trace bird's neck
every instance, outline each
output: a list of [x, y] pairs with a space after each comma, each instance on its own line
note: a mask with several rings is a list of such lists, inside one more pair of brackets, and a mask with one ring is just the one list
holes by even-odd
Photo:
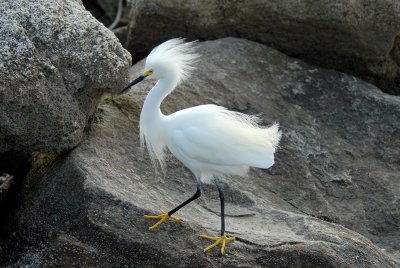
[[[162, 78], [157, 81], [155, 86], [150, 90], [146, 98], [142, 109], [141, 116], [150, 117], [154, 118], [154, 116], [161, 116], [162, 114], [160, 107], [162, 102], [173, 90], [177, 84], [177, 80], [172, 78]], [[147, 118], [150, 119], [152, 118]]]

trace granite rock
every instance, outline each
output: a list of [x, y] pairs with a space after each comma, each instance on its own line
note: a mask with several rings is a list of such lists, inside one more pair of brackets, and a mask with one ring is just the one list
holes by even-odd
[[395, 94], [400, 94], [400, 73], [399, 69], [400, 57], [400, 3], [396, 0], [372, 1], [359, 0], [353, 1], [339, 0], [341, 1], [266, 0], [233, 1], [227, 0], [211, 1], [207, 0], [199, 1], [172, 0], [168, 1], [158, 0], [151, 1], [138, 0], [130, 2], [130, 19], [127, 48], [133, 54], [135, 61], [145, 56], [154, 45], [173, 37], [187, 37], [193, 39], [207, 40], [230, 36], [244, 38], [269, 45], [289, 55], [319, 66], [331, 68], [353, 74], [375, 84], [386, 91]]
[[50, 152], [58, 152], [72, 148], [80, 142], [89, 118], [94, 111], [100, 97], [105, 92], [120, 88], [127, 80], [131, 59], [130, 55], [121, 45], [115, 35], [96, 20], [82, 5], [81, 1], [40, 0], [36, 1], [18, 0], [7, 0], [0, 3], [0, 143], [0, 152], [6, 152], [11, 150], [33, 152], [37, 151]]
[[[190, 172], [169, 154], [166, 176], [154, 170], [147, 154], [141, 153], [138, 137], [138, 120], [144, 97], [153, 82], [145, 81], [134, 88], [127, 95], [106, 97], [94, 115], [84, 141], [65, 157], [60, 160], [38, 180], [31, 180], [30, 191], [21, 198], [20, 206], [8, 231], [9, 236], [0, 240], [0, 246], [3, 250], [0, 261], [14, 267], [32, 263], [43, 267], [65, 266], [106, 267], [149, 267], [153, 266], [178, 267], [343, 267], [399, 267], [399, 204], [400, 192], [399, 164], [400, 97], [386, 95], [372, 85], [349, 75], [308, 65], [264, 45], [242, 39], [228, 38], [199, 43], [199, 52], [202, 56], [196, 72], [166, 99], [161, 108], [166, 114], [199, 104], [212, 103], [250, 114], [262, 113], [263, 124], [279, 121], [284, 135], [273, 167], [267, 170], [252, 169], [248, 178], [228, 177], [223, 180], [226, 198], [227, 231], [239, 240], [228, 245], [225, 256], [221, 258], [216, 250], [206, 254], [201, 251], [209, 242], [198, 239], [199, 234], [219, 234], [219, 200], [215, 187], [203, 184], [204, 195], [175, 214], [184, 219], [183, 223], [166, 222], [154, 231], [146, 230], [153, 223], [142, 215], [156, 213], [159, 208], [169, 210], [190, 196], [195, 191], [195, 180]], [[132, 79], [140, 74], [144, 65], [142, 61], [132, 68]]]

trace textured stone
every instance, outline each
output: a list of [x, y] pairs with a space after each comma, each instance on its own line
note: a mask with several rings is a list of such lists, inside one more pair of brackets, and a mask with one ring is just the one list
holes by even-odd
[[82, 137], [83, 130], [102, 93], [122, 86], [126, 81], [131, 60], [128, 52], [124, 50], [114, 35], [90, 15], [83, 7], [80, 1], [41, 0], [37, 1], [19, 0], [0, 1], [0, 153], [11, 150], [42, 151], [60, 151], [72, 148], [78, 144]]
[[399, 69], [400, 57], [400, 3], [396, 0], [373, 1], [358, 0], [352, 1], [342, 0], [338, 1], [268, 0], [235, 1], [225, 0], [214, 1], [158, 0], [153, 1], [137, 0], [131, 2], [131, 18], [129, 27], [127, 47], [133, 55], [136, 61], [141, 59], [154, 45], [172, 37], [178, 37], [182, 36], [195, 39], [212, 39], [230, 36], [240, 37], [264, 43], [282, 51], [288, 55], [300, 58], [314, 64], [355, 74], [391, 93], [400, 94], [400, 73]]
[[[152, 232], [146, 229], [153, 223], [143, 218], [143, 214], [155, 213], [160, 208], [168, 210], [189, 197], [195, 191], [195, 180], [190, 172], [172, 157], [168, 158], [168, 170], [165, 177], [154, 171], [147, 154], [142, 154], [139, 147], [138, 119], [143, 99], [152, 82], [146, 81], [136, 86], [128, 95], [108, 97], [103, 101], [92, 120], [85, 141], [47, 172], [24, 198], [8, 232], [9, 237], [0, 240], [3, 251], [0, 261], [15, 266], [33, 263], [42, 267], [66, 266], [127, 267], [159, 266], [170, 267], [218, 267], [222, 265], [229, 267], [399, 267], [400, 263], [388, 254], [399, 257], [399, 204], [400, 192], [399, 164], [400, 98], [386, 95], [375, 87], [358, 79], [335, 71], [318, 68], [288, 57], [273, 49], [247, 40], [228, 38], [199, 44], [199, 52], [202, 56], [196, 72], [164, 101], [162, 106], [163, 112], [168, 113], [198, 104], [213, 103], [251, 114], [261, 113], [265, 124], [277, 121], [281, 123], [283, 137], [274, 166], [268, 170], [251, 170], [248, 179], [233, 177], [224, 179], [227, 232], [240, 238], [236, 242], [228, 245], [225, 257], [220, 258], [217, 251], [206, 254], [201, 251], [209, 242], [198, 239], [199, 233], [219, 234], [219, 197], [213, 186], [203, 186], [204, 196], [176, 213], [186, 221], [179, 224], [168, 221]], [[142, 72], [143, 62], [133, 67], [133, 78]]]

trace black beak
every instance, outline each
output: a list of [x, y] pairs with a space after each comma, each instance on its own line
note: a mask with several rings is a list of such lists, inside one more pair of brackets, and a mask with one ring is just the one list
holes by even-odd
[[129, 88], [138, 83], [144, 80], [147, 76], [148, 75], [142, 75], [140, 76], [126, 86], [125, 88], [121, 90], [119, 94], [122, 94], [129, 90]]

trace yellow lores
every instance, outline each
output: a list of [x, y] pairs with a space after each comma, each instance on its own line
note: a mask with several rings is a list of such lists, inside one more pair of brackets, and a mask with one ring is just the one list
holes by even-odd
[[145, 76], [149, 76], [153, 74], [153, 70], [149, 70], [145, 72], [144, 73]]
[[178, 222], [182, 220], [172, 216], [177, 211], [199, 197], [201, 193], [201, 183], [215, 183], [219, 194], [221, 211], [220, 216], [221, 221], [220, 236], [216, 237], [201, 235], [201, 238], [215, 241], [203, 251], [207, 251], [221, 244], [220, 253], [224, 253], [226, 244], [235, 240], [235, 237], [228, 237], [225, 231], [224, 195], [220, 178], [226, 175], [232, 175], [243, 176], [247, 174], [249, 167], [268, 168], [274, 164], [274, 154], [281, 136], [278, 123], [268, 127], [260, 126], [258, 117], [230, 111], [223, 107], [211, 104], [192, 107], [167, 115], [162, 114], [160, 107], [162, 102], [194, 69], [193, 64], [199, 56], [194, 50], [193, 42], [186, 43], [181, 39], [173, 39], [163, 43], [154, 49], [146, 59], [145, 72], [125, 87], [121, 92], [122, 93], [141, 81], [152, 78], [159, 80], [148, 94], [143, 105], [140, 117], [140, 135], [141, 145], [146, 145], [153, 163], [158, 163], [164, 170], [165, 164], [165, 152], [167, 148], [179, 160], [194, 174], [197, 184], [196, 192], [187, 200], [168, 212], [160, 210], [161, 214], [152, 216], [144, 215], [148, 219], [155, 219], [159, 221], [148, 229], [153, 230], [168, 219]]

